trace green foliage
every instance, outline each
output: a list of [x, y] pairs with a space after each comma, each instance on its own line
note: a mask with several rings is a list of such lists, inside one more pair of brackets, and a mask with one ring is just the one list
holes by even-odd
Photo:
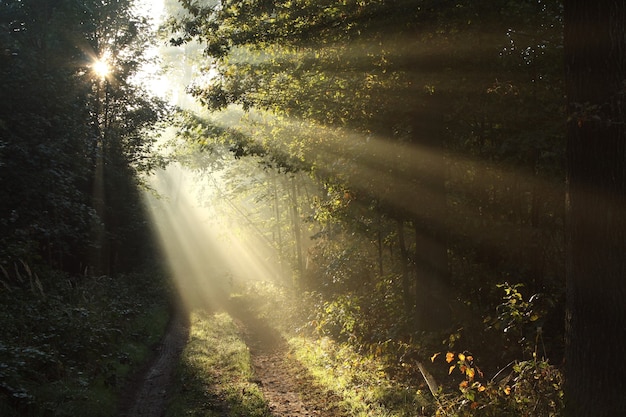
[[117, 406], [118, 395], [129, 373], [143, 364], [150, 354], [149, 347], [158, 341], [164, 331], [168, 316], [168, 306], [163, 280], [152, 273], [135, 274], [115, 277], [86, 278], [70, 278], [60, 273], [44, 273], [35, 288], [27, 282], [8, 283], [0, 293], [0, 325], [4, 331], [0, 347], [0, 407], [4, 415], [41, 415], [70, 416], [82, 411], [94, 416], [111, 415]]
[[[155, 138], [145, 133], [157, 119], [165, 115], [166, 109], [163, 103], [153, 98], [131, 81], [143, 60], [142, 56], [150, 38], [147, 23], [133, 15], [130, 1], [104, 2], [63, 0], [52, 3], [35, 0], [21, 1], [10, 0], [0, 3], [0, 42], [3, 46], [3, 58], [0, 63], [0, 96], [5, 97], [0, 104], [0, 176], [2, 183], [0, 194], [0, 262], [4, 267], [21, 258], [33, 264], [44, 262], [53, 267], [80, 273], [88, 263], [86, 247], [103, 245], [92, 241], [91, 226], [104, 222], [110, 227], [110, 240], [119, 240], [138, 224], [130, 213], [136, 209], [131, 204], [126, 208], [113, 198], [109, 199], [106, 213], [97, 211], [93, 199], [96, 160], [101, 157], [108, 167], [105, 178], [106, 194], [129, 200], [137, 183], [136, 172], [150, 170], [155, 163], [151, 150]], [[91, 68], [94, 59], [106, 53], [109, 57], [112, 71], [107, 80], [98, 80]]]
[[554, 307], [553, 303], [541, 294], [534, 294], [526, 300], [521, 292], [524, 286], [520, 283], [512, 285], [508, 283], [497, 284], [497, 288], [504, 290], [502, 301], [496, 308], [495, 317], [487, 316], [484, 321], [488, 325], [487, 329], [493, 328], [502, 332], [512, 350], [519, 350], [519, 354], [524, 356], [531, 355], [535, 358], [547, 355], [543, 339], [543, 327], [546, 317]]
[[[502, 369], [490, 379], [486, 379], [484, 374], [476, 365], [472, 356], [468, 354], [448, 352], [445, 357], [447, 363], [455, 363], [449, 367], [449, 375], [457, 371], [461, 373], [462, 379], [458, 386], [458, 393], [448, 392], [436, 393], [438, 404], [437, 416], [466, 416], [533, 416], [552, 417], [561, 415], [564, 409], [563, 394], [563, 375], [558, 369], [544, 360], [515, 361]], [[435, 360], [438, 354], [431, 359]]]
[[[205, 46], [205, 67], [212, 75], [189, 89], [209, 110], [242, 109], [246, 114], [228, 122], [228, 129], [198, 128], [192, 132], [199, 144], [215, 152], [213, 144], [228, 145], [234, 156], [261, 155], [268, 167], [279, 167], [277, 174], [307, 170], [318, 185], [311, 199], [301, 199], [295, 212], [306, 213], [314, 241], [309, 245], [301, 289], [309, 291], [295, 296], [310, 303], [309, 325], [321, 335], [358, 346], [357, 350], [403, 360], [397, 375], [417, 376], [416, 360], [424, 356], [425, 347], [439, 348], [440, 334], [414, 331], [425, 309], [432, 321], [459, 324], [446, 342], [456, 347], [465, 344], [487, 352], [485, 369], [496, 369], [515, 359], [520, 364], [532, 354], [535, 374], [519, 369], [518, 398], [509, 404], [510, 395], [485, 400], [484, 410], [529, 410], [515, 404], [536, 394], [520, 381], [542, 375], [543, 331], [559, 319], [555, 301], [563, 296], [563, 165], [561, 45], [562, 2], [487, 2], [374, 1], [315, 2], [300, 0], [287, 2], [231, 1], [202, 6], [190, 1], [181, 1], [185, 13], [169, 21], [174, 45], [197, 39]], [[470, 397], [488, 396], [486, 383], [469, 380], [460, 401], [472, 412]], [[562, 338], [562, 324], [549, 328], [554, 341]], [[558, 403], [547, 381], [540, 390]], [[462, 363], [466, 380], [473, 363]], [[499, 284], [505, 279], [522, 285]]]
[[353, 341], [356, 337], [356, 333], [359, 332], [359, 326], [364, 322], [361, 319], [361, 310], [360, 305], [354, 297], [349, 295], [342, 295], [331, 301], [325, 302], [321, 309], [320, 320], [316, 321], [317, 331], [322, 335], [331, 335], [340, 340]]
[[[521, 292], [524, 285], [504, 283], [496, 286], [504, 292], [496, 310], [498, 315], [493, 319], [487, 317], [485, 322], [504, 333], [508, 352], [503, 356], [515, 358], [507, 365], [499, 364], [499, 371], [489, 379], [478, 366], [473, 355], [467, 352], [446, 352], [445, 362], [449, 364], [448, 374], [461, 374], [461, 380], [458, 384], [458, 392], [439, 392], [435, 394], [439, 405], [438, 416], [560, 416], [564, 408], [563, 397], [563, 376], [562, 371], [550, 363], [546, 357], [541, 327], [539, 326], [547, 312], [539, 295], [535, 295], [526, 300]], [[437, 353], [430, 358], [434, 363], [441, 354]], [[520, 356], [531, 355], [532, 359], [520, 360]], [[535, 334], [534, 340], [526, 340], [530, 334]]]

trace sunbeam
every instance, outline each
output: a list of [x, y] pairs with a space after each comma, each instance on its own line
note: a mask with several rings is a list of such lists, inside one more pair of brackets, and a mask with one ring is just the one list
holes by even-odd
[[225, 302], [232, 293], [252, 281], [276, 281], [279, 277], [277, 266], [277, 256], [268, 243], [241, 221], [241, 211], [224, 198], [220, 198], [217, 183], [211, 182], [211, 195], [201, 195], [200, 188], [203, 182], [190, 171], [177, 164], [172, 164], [149, 179], [153, 192], [145, 194], [145, 200], [162, 247], [162, 251], [184, 304], [189, 308], [195, 307], [216, 308], [223, 307]]
[[[294, 118], [280, 117], [256, 109], [243, 114], [237, 106], [232, 106], [218, 115], [212, 115], [208, 122], [238, 132], [264, 148], [280, 152], [309, 166], [318, 177], [339, 180], [350, 189], [353, 204], [369, 204], [372, 199], [412, 215], [454, 239], [466, 235], [476, 242], [481, 241], [503, 242], [512, 233], [527, 244], [535, 237], [535, 226], [521, 223], [510, 217], [515, 205], [526, 198], [524, 190], [531, 190], [548, 198], [559, 198], [563, 191], [561, 183], [545, 180], [526, 169], [517, 169], [449, 150], [412, 143], [398, 143], [398, 139], [369, 132], [360, 132], [344, 128], [336, 128]], [[476, 206], [472, 201], [479, 199], [496, 181], [511, 196], [497, 205]], [[499, 218], [499, 224], [496, 228], [486, 224], [488, 218]], [[469, 215], [481, 220], [469, 225], [465, 220]], [[454, 198], [460, 193], [469, 198]], [[531, 201], [524, 203], [530, 209]]]

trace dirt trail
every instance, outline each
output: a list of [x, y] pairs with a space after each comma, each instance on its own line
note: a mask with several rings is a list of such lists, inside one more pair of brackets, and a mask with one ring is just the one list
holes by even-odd
[[[336, 405], [339, 401], [338, 397], [317, 387], [309, 374], [291, 355], [284, 339], [272, 328], [249, 312], [245, 305], [232, 304], [226, 310], [234, 318], [250, 351], [255, 376], [253, 382], [257, 384], [268, 402], [273, 417], [346, 417]], [[183, 314], [179, 312], [171, 321], [156, 358], [138, 378], [130, 383], [118, 417], [163, 417], [169, 398], [168, 390], [181, 353], [188, 338], [188, 324]]]
[[129, 384], [128, 391], [122, 403], [119, 417], [161, 417], [164, 413], [167, 404], [169, 387], [181, 353], [188, 339], [188, 323], [183, 312], [176, 312], [169, 323], [166, 333], [158, 348], [158, 353], [146, 369], [135, 379]]
[[333, 417], [341, 417], [346, 415], [336, 405], [340, 401], [337, 396], [318, 387], [305, 369], [291, 355], [287, 344], [280, 334], [262, 320], [257, 318], [247, 310], [245, 305], [239, 305], [233, 304], [229, 312], [237, 322], [245, 341], [249, 347], [255, 376], [255, 380], [267, 401], [274, 417], [310, 417], [314, 416]]

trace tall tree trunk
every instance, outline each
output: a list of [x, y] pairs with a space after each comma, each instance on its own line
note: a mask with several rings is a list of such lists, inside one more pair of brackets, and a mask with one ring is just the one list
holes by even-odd
[[378, 260], [377, 258], [378, 263], [379, 275], [381, 278], [384, 274], [383, 253], [383, 244], [380, 216], [379, 217], [379, 228], [377, 232], [377, 250], [378, 256], [377, 254]]
[[403, 298], [405, 310], [408, 317], [410, 314], [412, 305], [410, 291], [410, 259], [407, 247], [406, 246], [404, 231], [404, 221], [398, 220], [397, 224], [398, 230], [398, 240], [400, 252], [400, 256], [402, 279]]
[[285, 279], [284, 267], [284, 251], [282, 233], [281, 215], [280, 208], [280, 200], [278, 195], [277, 184], [278, 180], [277, 178], [279, 174], [274, 172], [271, 177], [274, 208], [276, 218], [275, 221], [275, 236], [277, 247], [278, 256], [278, 260], [280, 279], [283, 280]]
[[294, 236], [298, 277], [297, 278], [299, 283], [304, 275], [304, 268], [302, 244], [300, 215], [298, 208], [298, 199], [297, 186], [295, 176], [291, 176], [291, 199], [292, 221]]
[[447, 248], [444, 240], [436, 233], [424, 226], [416, 223], [414, 227], [416, 245], [415, 254], [415, 285], [416, 289], [415, 306], [415, 317], [416, 327], [421, 330], [437, 330], [450, 324], [449, 305], [448, 301], [450, 288], [448, 269]]
[[626, 2], [622, 0], [566, 0], [565, 5], [565, 55], [568, 109], [567, 141], [568, 177], [568, 194], [567, 205], [568, 225], [566, 341], [566, 415], [570, 417], [592, 416], [597, 417], [626, 415], [626, 307], [626, 129], [625, 122], [626, 36]]
[[444, 134], [444, 116], [447, 106], [445, 92], [433, 91], [414, 111], [412, 142], [418, 151], [418, 156], [414, 162], [412, 177], [417, 188], [414, 192], [413, 206], [411, 210], [415, 237], [415, 251], [414, 255], [416, 296], [415, 315], [416, 328], [423, 330], [437, 330], [447, 327], [450, 319], [447, 299], [450, 295], [450, 289], [447, 248], [447, 221], [446, 168], [443, 150]]

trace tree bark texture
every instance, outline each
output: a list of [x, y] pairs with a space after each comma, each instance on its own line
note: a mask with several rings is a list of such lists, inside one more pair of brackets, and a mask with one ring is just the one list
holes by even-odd
[[568, 116], [567, 130], [568, 188], [567, 204], [568, 226], [566, 342], [566, 416], [590, 416], [596, 417], [626, 415], [626, 206], [626, 136], [625, 132], [626, 28], [626, 1], [565, 0], [565, 56]]

